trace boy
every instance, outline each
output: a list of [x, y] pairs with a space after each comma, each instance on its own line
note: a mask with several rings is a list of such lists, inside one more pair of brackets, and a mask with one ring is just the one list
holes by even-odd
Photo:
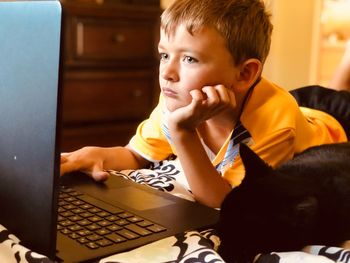
[[86, 147], [71, 153], [63, 153], [61, 159], [61, 174], [80, 169], [97, 180], [105, 180], [108, 176], [107, 170], [137, 169], [145, 167], [151, 162], [165, 159], [173, 154], [177, 155], [191, 190], [196, 200], [208, 206], [219, 207], [225, 197], [233, 187], [239, 185], [244, 176], [244, 169], [238, 154], [239, 142], [245, 142], [262, 158], [273, 166], [292, 158], [294, 154], [314, 145], [326, 143], [345, 141], [347, 136], [338, 121], [331, 116], [323, 112], [306, 109], [307, 116], [300, 110], [295, 100], [289, 93], [261, 77], [262, 68], [269, 51], [272, 26], [262, 1], [256, 0], [176, 0], [162, 15], [159, 48], [160, 59], [159, 78], [161, 93], [159, 103], [148, 119], [141, 123], [127, 146], [106, 148], [96, 147]]

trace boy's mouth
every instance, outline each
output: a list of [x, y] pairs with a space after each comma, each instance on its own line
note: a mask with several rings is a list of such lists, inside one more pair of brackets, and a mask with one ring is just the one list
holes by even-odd
[[172, 89], [165, 87], [162, 88], [162, 94], [163, 92], [164, 96], [172, 98], [177, 98], [177, 92], [176, 92]]

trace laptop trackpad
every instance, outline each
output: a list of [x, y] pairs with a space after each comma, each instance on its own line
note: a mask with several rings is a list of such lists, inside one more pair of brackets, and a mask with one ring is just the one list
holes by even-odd
[[158, 208], [170, 205], [174, 203], [174, 202], [170, 200], [160, 196], [153, 194], [151, 194], [145, 191], [132, 186], [127, 186], [125, 187], [117, 188], [108, 190], [108, 194], [104, 194], [104, 200], [109, 203], [112, 204], [116, 202], [121, 203], [133, 209], [141, 211], [146, 210]]

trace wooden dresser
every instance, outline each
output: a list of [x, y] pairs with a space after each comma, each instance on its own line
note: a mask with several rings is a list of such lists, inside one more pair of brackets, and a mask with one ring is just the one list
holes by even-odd
[[157, 101], [159, 92], [157, 71], [158, 69], [157, 46], [159, 31], [159, 19], [160, 13], [159, 0], [117, 0], [106, 2], [95, 2], [88, 0], [66, 0], [61, 2], [63, 7], [63, 54], [62, 105], [63, 103], [61, 150], [66, 151], [74, 150], [87, 145], [106, 146], [125, 145], [134, 133], [137, 126], [142, 120], [148, 116]]

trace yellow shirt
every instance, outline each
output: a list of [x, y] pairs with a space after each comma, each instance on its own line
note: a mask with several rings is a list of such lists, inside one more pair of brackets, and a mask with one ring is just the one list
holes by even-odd
[[[264, 79], [262, 79], [255, 87], [249, 97], [248, 97], [240, 118], [241, 123], [246, 129], [250, 133], [251, 137], [248, 144], [258, 155], [273, 167], [292, 158], [296, 152], [298, 153], [309, 147], [326, 143], [342, 142], [347, 140], [346, 135], [342, 127], [337, 120], [328, 114], [323, 112], [298, 106], [295, 100], [288, 92], [274, 84]], [[163, 125], [166, 121], [167, 112], [161, 95], [159, 103], [153, 111], [148, 119], [142, 122], [138, 127], [136, 133], [130, 141], [130, 146], [138, 153], [148, 160], [153, 161], [157, 161], [165, 159], [172, 154], [176, 154], [175, 150], [171, 144], [171, 139]], [[238, 155], [232, 165], [222, 173], [224, 178], [233, 186], [239, 185], [244, 177], [244, 167]], [[228, 146], [231, 136], [226, 141], [212, 162], [215, 166], [222, 162]]]

